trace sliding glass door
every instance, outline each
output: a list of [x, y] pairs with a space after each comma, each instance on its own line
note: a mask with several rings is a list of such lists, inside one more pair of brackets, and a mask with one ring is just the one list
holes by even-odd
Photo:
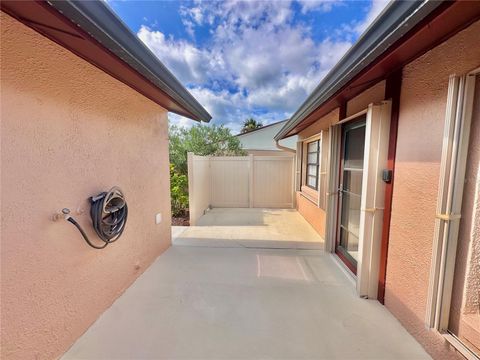
[[356, 274], [357, 268], [360, 218], [362, 190], [362, 183], [364, 167], [365, 134], [366, 124], [366, 120], [364, 117], [346, 124], [342, 126], [342, 145], [340, 163], [340, 184], [338, 194], [339, 211], [337, 220], [338, 224], [336, 244], [336, 252], [345, 264]]

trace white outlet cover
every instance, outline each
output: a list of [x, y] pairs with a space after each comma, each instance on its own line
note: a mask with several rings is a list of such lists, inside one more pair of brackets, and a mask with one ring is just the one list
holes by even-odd
[[155, 222], [156, 224], [160, 224], [162, 220], [162, 215], [161, 213], [157, 213], [155, 217]]

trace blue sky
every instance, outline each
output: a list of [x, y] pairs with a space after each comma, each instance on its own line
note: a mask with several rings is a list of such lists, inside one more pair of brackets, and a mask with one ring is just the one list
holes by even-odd
[[[139, 1], [109, 0], [108, 4], [139, 37], [177, 77], [212, 115], [214, 124], [224, 124], [236, 133], [246, 118], [252, 117], [266, 124], [285, 119], [290, 116], [387, 4], [386, 0], [346, 1], [342, 0], [256, 1]], [[194, 122], [170, 113], [170, 121], [181, 126], [191, 126]]]

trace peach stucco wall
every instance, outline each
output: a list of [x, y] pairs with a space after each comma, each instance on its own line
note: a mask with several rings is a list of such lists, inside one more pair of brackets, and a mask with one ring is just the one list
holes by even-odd
[[[296, 207], [298, 211], [310, 224], [319, 234], [323, 239], [325, 236], [326, 216], [326, 212], [313, 202], [301, 194], [301, 192], [296, 192]], [[338, 122], [339, 116], [339, 112], [337, 108], [315, 122], [298, 134], [298, 140], [301, 141], [307, 138], [318, 134], [323, 130], [328, 130], [330, 125]], [[312, 194], [307, 194], [311, 196], [315, 194], [318, 198], [318, 193], [312, 191]]]
[[[168, 162], [167, 115], [165, 110], [128, 87], [3, 13], [1, 18], [1, 215], [1, 359], [52, 359], [61, 355], [96, 319], [170, 244], [170, 226]], [[95, 237], [89, 221], [87, 198], [114, 185], [120, 186], [125, 192], [129, 207], [129, 217], [124, 235], [115, 243], [102, 250], [95, 250], [87, 246], [74, 226], [66, 221], [52, 222], [50, 218], [54, 212], [65, 207], [72, 209], [74, 217], [82, 224], [91, 237]], [[163, 223], [155, 225], [155, 213], [163, 213]], [[87, 212], [80, 215], [75, 212], [80, 208]]]
[[[297, 192], [297, 209], [302, 216], [307, 220], [322, 237], [325, 237], [326, 217], [326, 212], [318, 207], [317, 205], [305, 197], [299, 192]], [[347, 102], [347, 117], [367, 108], [370, 103], [384, 100], [385, 86], [385, 81], [381, 81], [369, 88], [354, 98]], [[318, 134], [323, 130], [328, 130], [330, 125], [337, 123], [340, 119], [339, 109], [337, 108], [316, 121], [298, 134], [299, 141]]]
[[394, 185], [386, 283], [385, 305], [417, 339], [435, 359], [453, 359], [459, 357], [436, 332], [425, 330], [425, 316], [435, 217], [445, 111], [447, 98], [448, 79], [450, 74], [462, 74], [480, 66], [480, 48], [479, 44], [480, 22], [476, 22], [466, 29], [411, 63], [404, 67], [402, 84]]
[[299, 192], [296, 192], [296, 198], [297, 210], [318, 233], [323, 239], [325, 236], [326, 212], [321, 209], [314, 203], [310, 200], [306, 198]]
[[298, 134], [298, 140], [301, 141], [309, 137], [319, 134], [323, 130], [328, 130], [330, 125], [337, 123], [339, 120], [339, 110], [337, 107], [336, 109], [327, 114], [316, 121], [311, 125], [303, 130]]
[[368, 105], [372, 103], [376, 103], [384, 100], [385, 96], [385, 81], [380, 81], [347, 102], [347, 106], [346, 117], [351, 116], [363, 110], [367, 109]]

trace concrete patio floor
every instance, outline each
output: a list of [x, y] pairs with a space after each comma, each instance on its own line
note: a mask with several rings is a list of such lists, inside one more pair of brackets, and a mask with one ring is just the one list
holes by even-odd
[[183, 228], [173, 228], [173, 245], [180, 245], [238, 247], [271, 248], [310, 249], [324, 249], [324, 241], [311, 226], [295, 209], [228, 208], [214, 208], [209, 211], [198, 220], [197, 225]]
[[391, 314], [377, 301], [361, 299], [356, 296], [353, 283], [330, 255], [318, 250], [282, 250], [172, 246], [128, 289], [64, 355], [63, 359], [409, 359], [429, 359], [428, 355]]

